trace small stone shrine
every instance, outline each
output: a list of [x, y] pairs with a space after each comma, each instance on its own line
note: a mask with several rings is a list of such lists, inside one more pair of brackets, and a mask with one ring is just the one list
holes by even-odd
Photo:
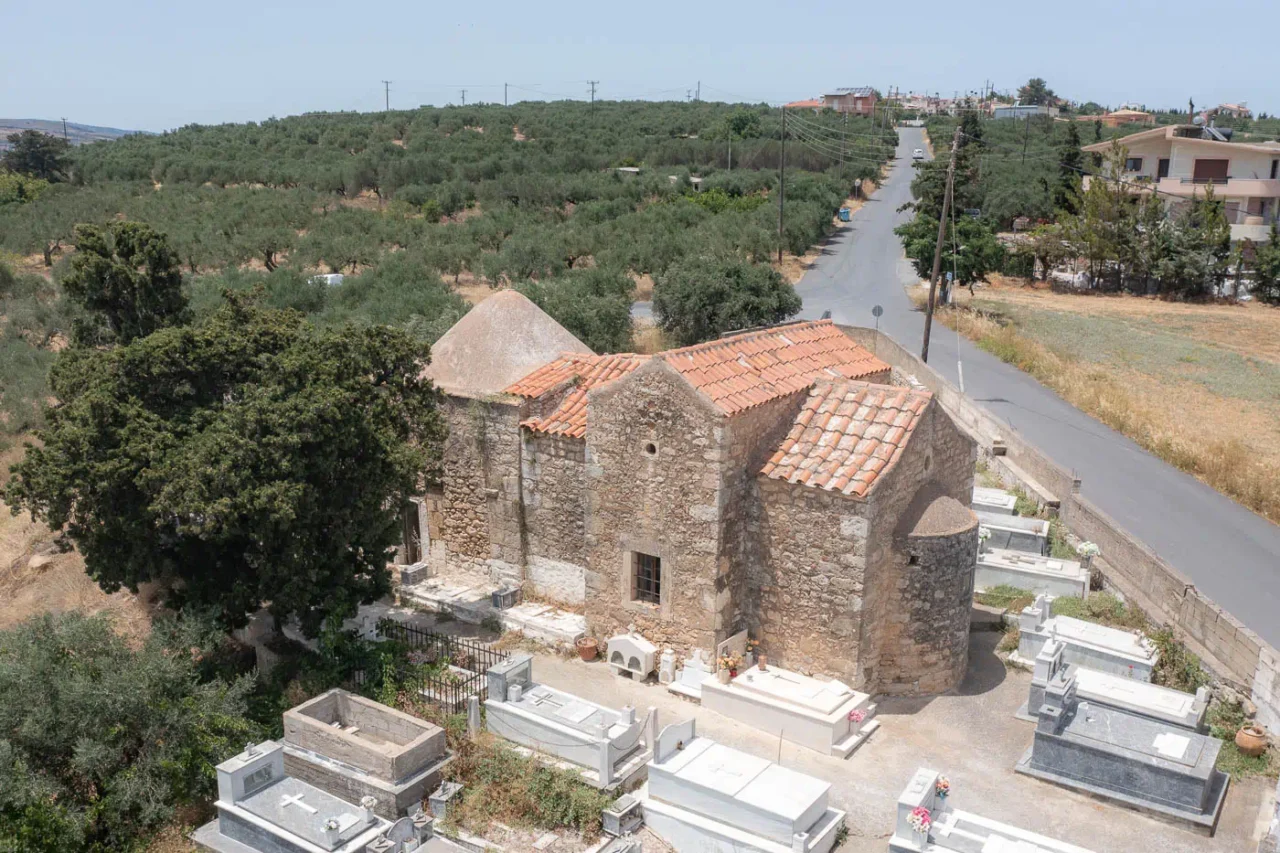
[[1085, 849], [952, 807], [949, 801], [950, 782], [934, 771], [922, 768], [917, 771], [898, 800], [895, 828], [889, 844], [890, 853], [1026, 853], [1090, 853]]
[[702, 649], [694, 649], [689, 657], [683, 661], [683, 666], [677, 670], [675, 680], [668, 686], [669, 690], [680, 695], [697, 701], [701, 700], [703, 682], [710, 678], [715, 678], [715, 667], [709, 659], [708, 653]]
[[695, 720], [666, 726], [659, 735], [647, 782], [634, 795], [642, 804], [646, 825], [679, 853], [827, 853], [832, 850], [846, 813], [829, 806], [830, 784], [696, 735]]
[[1150, 718], [1154, 720], [1194, 731], [1203, 731], [1210, 698], [1206, 687], [1202, 687], [1191, 694], [1121, 676], [1063, 663], [1063, 644], [1052, 640], [1045, 644], [1035, 661], [1028, 701], [1016, 714], [1022, 720], [1037, 721], [1036, 711], [1043, 705], [1046, 685], [1059, 673], [1068, 674], [1076, 678], [1076, 695], [1080, 700]]
[[488, 669], [488, 697], [485, 703], [487, 730], [543, 755], [572, 765], [589, 784], [605, 790], [626, 785], [643, 773], [657, 729], [657, 711], [650, 708], [643, 719], [638, 719], [634, 708], [611, 709], [534, 681], [532, 677], [532, 655], [519, 655]]
[[319, 853], [411, 853], [431, 836], [431, 820], [420, 812], [395, 824], [375, 814], [373, 798], [366, 798], [359, 807], [285, 773], [283, 746], [270, 740], [249, 748], [216, 767], [218, 783], [217, 817], [194, 832], [191, 837], [197, 848], [218, 853]]
[[1003, 585], [1008, 585], [1037, 594], [1083, 598], [1089, 592], [1089, 570], [1076, 561], [1060, 559], [1023, 551], [980, 547], [975, 572], [975, 591], [981, 592]]
[[1051, 615], [1053, 596], [1041, 595], [1019, 615], [1020, 641], [1014, 661], [1030, 668], [1046, 643], [1052, 639], [1061, 644], [1063, 662], [1148, 683], [1158, 659], [1158, 652], [1153, 644], [1139, 632], [1116, 629], [1070, 617]]
[[980, 526], [989, 532], [988, 547], [1043, 555], [1048, 553], [1049, 522], [1043, 519], [990, 513], [979, 509], [976, 513]]
[[1011, 516], [1015, 514], [1016, 498], [1012, 493], [1001, 489], [975, 486], [972, 492], [972, 507], [975, 512], [982, 512], [990, 514]]
[[426, 794], [439, 784], [444, 767], [450, 759], [443, 729], [431, 723], [341, 689], [333, 689], [283, 713], [285, 772], [333, 795], [356, 802], [367, 796], [376, 800], [375, 812], [391, 821], [405, 815], [421, 804]]
[[760, 730], [825, 754], [847, 757], [879, 727], [879, 722], [872, 719], [877, 709], [868, 694], [856, 691], [835, 679], [818, 679], [770, 666], [763, 668], [753, 666], [742, 670], [725, 685], [713, 678], [701, 684], [701, 705]]
[[645, 679], [654, 671], [658, 649], [655, 645], [636, 632], [632, 625], [626, 633], [617, 635], [608, 639], [606, 649], [608, 662], [616, 674], [634, 678]]
[[1135, 714], [1078, 699], [1074, 676], [1058, 672], [1046, 687], [1032, 746], [1014, 767], [1019, 772], [1160, 816], [1180, 819], [1212, 835], [1221, 812], [1231, 777], [1214, 767], [1222, 744], [1218, 739]]

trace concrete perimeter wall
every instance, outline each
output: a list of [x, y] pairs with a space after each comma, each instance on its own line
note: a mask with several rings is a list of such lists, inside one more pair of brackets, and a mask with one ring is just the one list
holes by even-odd
[[[1258, 720], [1274, 731], [1280, 731], [1280, 653], [1200, 592], [1189, 578], [1177, 571], [1080, 493], [1081, 482], [1037, 448], [1024, 440], [991, 412], [964, 395], [920, 359], [887, 336], [872, 329], [845, 326], [841, 329], [900, 373], [910, 375], [930, 391], [959, 424], [977, 440], [980, 454], [1007, 480], [1016, 481], [1031, 493], [1050, 494], [1059, 500], [1059, 516], [1073, 533], [1098, 545], [1102, 554], [1095, 562], [1107, 582], [1159, 624], [1169, 627], [1216, 677], [1252, 699], [1258, 707]], [[1005, 456], [991, 456], [991, 440], [999, 436], [1008, 448]]]

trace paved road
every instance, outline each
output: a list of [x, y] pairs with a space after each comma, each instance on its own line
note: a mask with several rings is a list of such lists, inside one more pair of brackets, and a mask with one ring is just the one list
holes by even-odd
[[[1013, 429], [1082, 479], [1082, 491], [1088, 498], [1196, 583], [1199, 589], [1272, 644], [1280, 648], [1280, 528], [1140, 449], [1136, 444], [1074, 408], [1026, 374], [981, 351], [946, 327], [934, 324], [929, 364], [956, 384], [958, 360], [963, 362], [964, 391], [1009, 423]], [[923, 333], [923, 315], [914, 309], [902, 286], [916, 280], [891, 229], [909, 216], [897, 209], [910, 200], [911, 150], [924, 147], [922, 129], [901, 129], [898, 158], [885, 185], [854, 216], [852, 228], [845, 228], [796, 288], [804, 300], [803, 316], [816, 317], [828, 309], [837, 322], [873, 327], [872, 305], [883, 305], [880, 328], [906, 347], [918, 353]]]

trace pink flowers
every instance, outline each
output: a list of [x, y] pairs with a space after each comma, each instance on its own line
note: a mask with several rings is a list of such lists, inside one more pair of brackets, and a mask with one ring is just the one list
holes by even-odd
[[862, 723], [866, 718], [866, 711], [859, 709], [853, 709], [848, 714], [848, 720], [856, 724]]
[[935, 792], [938, 797], [944, 798], [949, 794], [951, 786], [948, 778], [944, 776], [939, 776], [935, 783]]
[[922, 805], [913, 809], [907, 819], [910, 826], [916, 833], [927, 834], [931, 826], [932, 822], [930, 811]]

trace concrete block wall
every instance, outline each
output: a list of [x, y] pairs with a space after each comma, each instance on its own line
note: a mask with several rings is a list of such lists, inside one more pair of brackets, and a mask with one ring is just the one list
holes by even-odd
[[[1216, 677], [1250, 697], [1258, 707], [1258, 720], [1274, 731], [1280, 731], [1280, 653], [1200, 592], [1195, 585], [1080, 494], [1080, 481], [1040, 450], [1024, 440], [982, 406], [961, 394], [954, 386], [891, 338], [874, 330], [858, 327], [841, 327], [854, 340], [873, 351], [897, 371], [914, 376], [983, 447], [989, 447], [992, 436], [1001, 435], [1008, 449], [1007, 458], [1061, 500], [1060, 517], [1075, 534], [1099, 545], [1103, 556], [1094, 562], [1108, 582], [1155, 621], [1170, 627]], [[999, 467], [1000, 456], [990, 460]]]

